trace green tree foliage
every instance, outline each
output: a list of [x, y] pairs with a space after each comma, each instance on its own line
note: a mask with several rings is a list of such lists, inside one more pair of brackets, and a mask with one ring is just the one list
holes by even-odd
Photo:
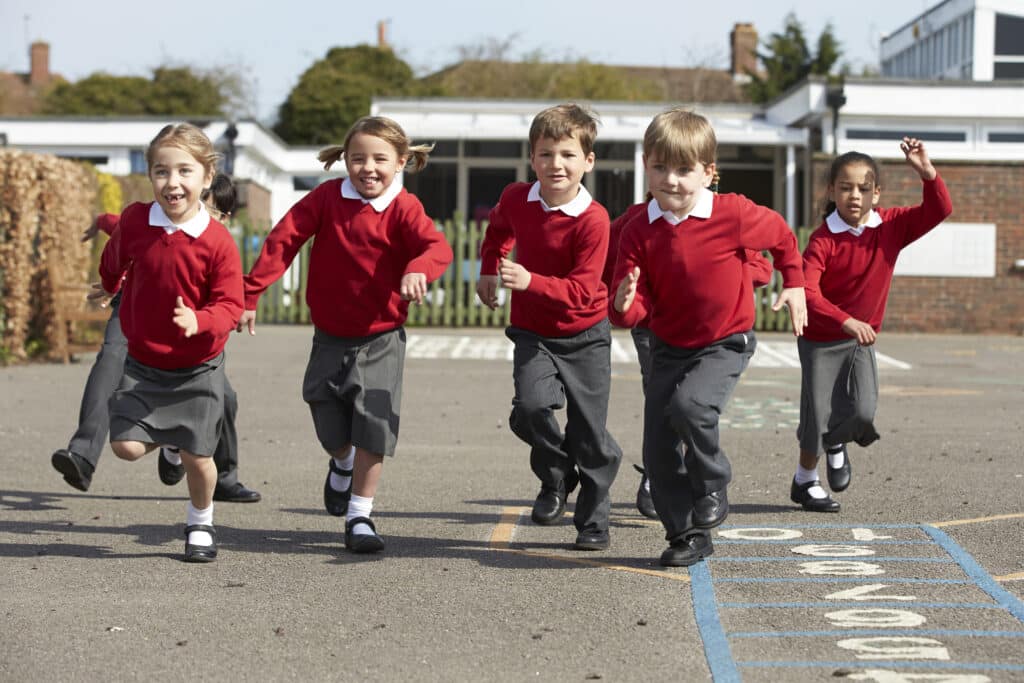
[[764, 67], [764, 74], [751, 74], [752, 80], [747, 87], [748, 94], [754, 102], [766, 102], [780, 95], [791, 86], [803, 80], [809, 75], [828, 75], [841, 56], [841, 47], [834, 35], [831, 24], [826, 25], [817, 41], [816, 52], [812, 55], [806, 40], [803, 27], [793, 13], [786, 16], [783, 33], [773, 33], [765, 43], [766, 53], [757, 53]]
[[304, 72], [284, 103], [280, 106], [278, 122], [273, 129], [287, 143], [316, 145], [340, 143], [351, 125], [360, 117], [368, 114], [372, 96], [399, 96], [437, 93], [425, 88], [415, 79], [412, 69], [390, 50], [364, 45], [351, 47], [337, 47], [330, 49], [324, 58], [316, 62]]
[[162, 67], [155, 68], [151, 79], [138, 76], [115, 76], [103, 73], [96, 73], [74, 83], [60, 82], [45, 96], [42, 109], [44, 114], [105, 116], [110, 115], [158, 115], [213, 116], [220, 115], [227, 100], [218, 81], [210, 76], [199, 74], [188, 67]]

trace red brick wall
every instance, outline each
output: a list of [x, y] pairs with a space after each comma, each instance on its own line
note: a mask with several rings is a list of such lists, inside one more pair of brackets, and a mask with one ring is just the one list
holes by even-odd
[[[1024, 333], [1024, 271], [1015, 271], [1013, 265], [1015, 260], [1024, 258], [1024, 162], [955, 162], [938, 160], [935, 164], [946, 183], [953, 201], [953, 213], [949, 221], [969, 223], [994, 223], [996, 227], [996, 278], [938, 277], [895, 276], [891, 289], [884, 324], [884, 330], [911, 332]], [[914, 205], [921, 201], [920, 179], [904, 162], [889, 161], [881, 163], [882, 189], [881, 206]], [[820, 218], [831, 159], [817, 156], [814, 161], [813, 204], [812, 216]]]

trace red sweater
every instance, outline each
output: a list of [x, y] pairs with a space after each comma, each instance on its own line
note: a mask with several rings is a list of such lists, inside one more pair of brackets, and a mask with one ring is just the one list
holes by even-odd
[[480, 250], [482, 275], [497, 275], [500, 259], [516, 249], [516, 261], [532, 274], [527, 290], [512, 292], [511, 324], [544, 337], [568, 337], [586, 330], [607, 317], [607, 289], [601, 277], [608, 249], [609, 219], [606, 209], [594, 200], [577, 218], [558, 211], [545, 211], [540, 201], [526, 201], [532, 183], [513, 183], [504, 190], [498, 204], [490, 211], [489, 224]]
[[[221, 353], [242, 312], [242, 273], [240, 257], [233, 238], [224, 226], [212, 218], [204, 232], [196, 239], [180, 230], [169, 235], [160, 227], [149, 225], [150, 203], [134, 203], [125, 208], [102, 254], [100, 273], [105, 291], [114, 292], [120, 287], [122, 274], [127, 273], [119, 312], [121, 327], [128, 341], [128, 353], [144, 365], [169, 370], [195, 366]], [[175, 303], [178, 296], [196, 313], [198, 333], [189, 338], [184, 337], [184, 330], [173, 322]]]
[[314, 325], [329, 334], [340, 337], [362, 337], [398, 328], [407, 318], [409, 302], [402, 300], [399, 289], [402, 277], [408, 273], [424, 273], [429, 283], [441, 276], [453, 259], [453, 253], [443, 234], [425, 213], [419, 200], [403, 188], [382, 213], [360, 200], [343, 198], [341, 192], [342, 179], [335, 179], [321, 184], [294, 205], [268, 235], [258, 259], [245, 279], [245, 309], [254, 310], [261, 294], [283, 274], [303, 244], [314, 236], [308, 271], [306, 298]]
[[630, 308], [622, 315], [609, 306], [612, 321], [619, 326], [632, 327], [650, 315], [649, 329], [666, 343], [683, 348], [701, 348], [732, 334], [752, 329], [755, 319], [751, 275], [746, 269], [744, 250], [769, 250], [773, 256], [775, 268], [782, 272], [784, 287], [802, 287], [804, 282], [796, 236], [779, 214], [737, 194], [715, 194], [710, 218], [691, 216], [675, 227], [662, 217], [649, 224], [646, 213], [640, 213], [623, 229], [614, 279], [617, 283], [636, 267], [641, 268], [637, 294]]
[[[642, 215], [646, 216], [648, 203], [643, 202], [631, 206], [611, 223], [608, 255], [603, 269], [602, 279], [608, 289], [609, 299], [614, 298], [618, 284], [612, 281], [623, 228], [637, 216]], [[770, 282], [773, 271], [772, 263], [759, 252], [752, 250], [745, 250], [745, 268], [751, 279], [753, 288], [758, 288], [766, 285]], [[649, 327], [649, 315], [633, 327]], [[642, 223], [636, 224], [642, 227]]]
[[888, 295], [898, 255], [902, 249], [931, 230], [952, 213], [952, 203], [946, 187], [940, 176], [923, 183], [923, 200], [919, 206], [876, 209], [883, 221], [875, 228], [866, 227], [859, 237], [848, 232], [832, 233], [824, 223], [812, 234], [803, 255], [809, 318], [805, 336], [812, 341], [836, 341], [850, 338], [840, 327], [850, 317], [870, 324], [877, 333], [882, 325]]

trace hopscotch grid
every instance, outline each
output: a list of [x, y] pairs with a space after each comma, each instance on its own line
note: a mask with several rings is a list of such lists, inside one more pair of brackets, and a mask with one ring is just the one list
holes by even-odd
[[868, 661], [742, 661], [736, 662], [736, 666], [751, 668], [819, 668], [850, 669], [858, 670], [866, 668], [876, 669], [885, 668], [909, 668], [959, 670], [969, 670], [1024, 671], [1024, 665], [994, 663], [918, 661], [897, 660], [891, 661], [872, 660]]
[[[722, 608], [735, 609], [811, 608], [833, 607], [840, 608], [865, 607], [864, 603], [855, 602], [829, 601], [827, 602], [776, 602], [750, 603], [728, 602], [720, 604]], [[954, 608], [1003, 610], [1003, 607], [995, 603], [968, 603], [964, 602], [948, 603], [904, 602], [895, 601], [891, 602], [872, 602], [870, 606], [881, 608], [905, 608], [910, 606], [924, 608], [947, 609]]]
[[844, 630], [795, 631], [732, 632], [728, 634], [728, 638], [779, 638], [828, 637], [885, 636], [939, 636], [962, 637], [1009, 638], [1024, 638], [1024, 631], [986, 631], [959, 629], [846, 629]]
[[[796, 578], [782, 577], [725, 577], [715, 579], [715, 583], [856, 583], [860, 584], [865, 582], [865, 578], [837, 577], [829, 577], [825, 578], [819, 577]], [[972, 581], [955, 579], [894, 578], [887, 577], [884, 582], [896, 584], [931, 584], [954, 585], [975, 585]]]

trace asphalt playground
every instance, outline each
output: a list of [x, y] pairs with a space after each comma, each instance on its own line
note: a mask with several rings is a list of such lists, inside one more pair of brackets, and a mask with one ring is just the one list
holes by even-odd
[[239, 395], [240, 479], [263, 494], [262, 503], [216, 505], [220, 558], [209, 566], [182, 563], [185, 488], [161, 485], [152, 455], [136, 463], [120, 462], [107, 450], [86, 494], [68, 487], [49, 464], [50, 453], [68, 443], [92, 355], [71, 364], [0, 367], [0, 615], [0, 681], [188, 680], [459, 681], [852, 681], [974, 683], [1024, 679], [1024, 337], [880, 334], [880, 441], [868, 449], [850, 448], [854, 480], [837, 515], [803, 512], [787, 498], [796, 460], [799, 372], [792, 336], [765, 333], [722, 421], [722, 442], [733, 463], [730, 518], [713, 535], [715, 555], [689, 569], [663, 569], [656, 563], [665, 543], [660, 525], [637, 514], [634, 505], [641, 434], [642, 384], [627, 332], [616, 331], [609, 427], [626, 454], [613, 491], [612, 544], [606, 552], [574, 552], [570, 515], [551, 528], [532, 525], [528, 510], [537, 491], [526, 448], [507, 428], [512, 387], [509, 345], [499, 330], [410, 330], [398, 454], [387, 461], [373, 516], [388, 547], [376, 556], [353, 556], [342, 547], [342, 522], [324, 513], [321, 493], [326, 465], [299, 389], [313, 331], [309, 327], [259, 326], [253, 339], [236, 334], [228, 346], [228, 374]]

